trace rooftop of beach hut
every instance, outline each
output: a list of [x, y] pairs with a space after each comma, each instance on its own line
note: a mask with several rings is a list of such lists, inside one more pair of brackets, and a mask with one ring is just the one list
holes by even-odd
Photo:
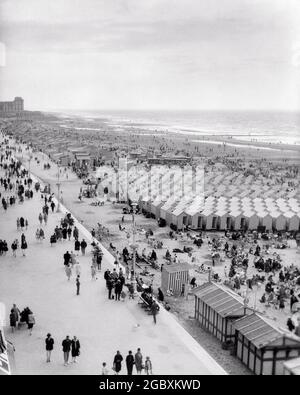
[[233, 210], [229, 211], [229, 215], [235, 218], [241, 216], [242, 214], [242, 212], [241, 211], [236, 209], [237, 210]]

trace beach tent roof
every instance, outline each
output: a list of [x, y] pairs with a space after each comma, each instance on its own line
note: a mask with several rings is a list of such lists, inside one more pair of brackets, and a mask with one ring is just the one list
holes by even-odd
[[241, 298], [239, 298], [228, 290], [226, 290], [222, 287], [216, 284], [212, 283], [206, 283], [196, 288], [193, 292], [196, 297], [202, 300], [205, 304], [209, 306], [221, 316], [223, 317], [236, 316], [240, 316], [241, 312], [244, 306]]
[[240, 332], [245, 338], [257, 348], [259, 349], [263, 348], [268, 345], [283, 337], [291, 339], [300, 344], [300, 337], [298, 341], [295, 337], [289, 336], [279, 329], [275, 327], [264, 318], [256, 313], [252, 314], [244, 317], [237, 320], [233, 323], [234, 328]]

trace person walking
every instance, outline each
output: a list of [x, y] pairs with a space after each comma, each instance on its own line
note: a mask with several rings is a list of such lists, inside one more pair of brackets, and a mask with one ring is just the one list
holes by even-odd
[[49, 363], [51, 362], [51, 354], [53, 350], [54, 346], [54, 339], [52, 338], [50, 333], [48, 333], [46, 339], [45, 338], [46, 350], [46, 362]]
[[68, 250], [63, 256], [64, 260], [64, 265], [66, 266], [70, 264], [71, 255], [70, 254]]
[[17, 231], [21, 230], [20, 229], [20, 220], [18, 217], [16, 223], [17, 221]]
[[97, 273], [94, 265], [91, 265], [91, 279], [93, 280], [97, 280], [96, 273]]
[[20, 217], [20, 226], [21, 230], [23, 230], [25, 226], [25, 221], [23, 217]]
[[107, 281], [106, 279], [106, 284], [108, 291], [108, 298], [110, 299], [114, 298], [112, 296], [112, 292], [114, 285], [113, 279], [110, 277], [108, 277]]
[[157, 321], [156, 322], [156, 317], [158, 310], [159, 306], [158, 305], [156, 302], [156, 301], [153, 300], [153, 303], [151, 305], [151, 312], [153, 316], [153, 320], [155, 325]]
[[120, 297], [122, 290], [123, 286], [120, 280], [121, 279], [118, 279], [115, 284], [115, 299], [116, 301], [120, 301]]
[[75, 240], [78, 240], [79, 236], [79, 232], [77, 227], [75, 226], [73, 230], [73, 236]]
[[102, 257], [102, 253], [98, 253], [100, 254], [97, 254], [96, 260], [98, 271], [101, 271]]
[[19, 240], [15, 239], [11, 246], [13, 253], [13, 257], [17, 258], [16, 257], [16, 252], [18, 248], [18, 241]]
[[45, 239], [45, 235], [43, 230], [44, 229], [40, 228], [39, 233], [39, 240], [42, 241]]
[[72, 228], [69, 226], [67, 230], [68, 240], [70, 241], [72, 233]]
[[77, 239], [76, 238], [74, 245], [74, 250], [76, 251], [77, 255], [79, 254], [80, 246], [81, 244], [79, 240]]
[[103, 362], [102, 365], [102, 370], [101, 375], [109, 375], [109, 371], [106, 365], [106, 362]]
[[43, 216], [41, 212], [38, 217], [39, 223], [40, 221], [40, 226], [42, 226], [43, 220]]
[[72, 275], [72, 270], [71, 265], [66, 265], [65, 268], [65, 270], [68, 281], [70, 281], [70, 279]]
[[31, 337], [32, 333], [33, 327], [35, 324], [35, 318], [32, 312], [29, 309], [27, 323], [29, 331], [29, 334]]
[[74, 264], [74, 268], [75, 270], [76, 276], [80, 276], [81, 274], [81, 264], [80, 266], [79, 262], [77, 262]]
[[121, 371], [123, 358], [121, 354], [120, 355], [120, 351], [117, 351], [117, 352], [114, 358], [113, 364], [113, 368], [115, 372], [116, 375], [118, 375], [120, 371]]
[[16, 323], [16, 327], [18, 327], [20, 318], [20, 311], [18, 307], [17, 308], [16, 304], [13, 304], [12, 310], [14, 311]]
[[134, 358], [132, 354], [132, 351], [129, 351], [127, 356], [126, 359], [127, 374], [130, 375], [132, 375], [134, 363]]
[[145, 371], [147, 375], [152, 375], [152, 363], [149, 356], [147, 356], [145, 362]]
[[64, 366], [67, 366], [69, 362], [69, 356], [71, 348], [71, 341], [69, 337], [70, 336], [66, 336], [62, 343], [64, 358]]
[[80, 293], [80, 283], [81, 285], [80, 280], [80, 275], [77, 275], [76, 282], [76, 295], [79, 295]]
[[76, 363], [77, 362], [76, 359], [80, 354], [80, 343], [76, 336], [74, 336], [71, 343], [71, 349], [72, 359], [72, 363]]
[[24, 234], [24, 232], [21, 236], [21, 245], [22, 253], [24, 257], [26, 256], [25, 252], [28, 246], [27, 245], [26, 238]]
[[45, 211], [43, 217], [45, 225], [47, 225], [48, 217], [47, 211], [46, 213]]
[[82, 255], [85, 255], [85, 251], [87, 246], [87, 244], [85, 240], [86, 239], [83, 239], [80, 244]]
[[138, 375], [140, 375], [142, 370], [143, 364], [143, 358], [140, 347], [138, 348], [136, 353], [134, 359], [136, 370]]
[[63, 240], [66, 240], [67, 238], [67, 228], [64, 227], [62, 230]]
[[10, 322], [10, 326], [13, 333], [15, 329], [16, 329], [17, 323], [17, 322], [15, 313], [13, 309], [11, 309], [10, 316], [9, 315]]

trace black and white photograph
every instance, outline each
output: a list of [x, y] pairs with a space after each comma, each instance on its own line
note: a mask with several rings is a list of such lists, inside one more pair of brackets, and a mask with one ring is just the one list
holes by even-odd
[[143, 380], [145, 390], [199, 388], [203, 376], [300, 375], [300, 0], [0, 0], [0, 376], [97, 376], [98, 389], [134, 391], [134, 380]]

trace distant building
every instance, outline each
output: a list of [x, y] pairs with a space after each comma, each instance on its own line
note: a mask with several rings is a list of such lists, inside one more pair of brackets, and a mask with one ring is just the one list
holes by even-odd
[[20, 97], [15, 97], [14, 101], [6, 102], [0, 102], [0, 114], [19, 113], [24, 111], [24, 100]]
[[181, 156], [168, 157], [166, 156], [167, 157], [162, 157], [148, 158], [148, 164], [151, 165], [184, 165], [188, 164], [192, 162], [192, 158], [191, 157]]

